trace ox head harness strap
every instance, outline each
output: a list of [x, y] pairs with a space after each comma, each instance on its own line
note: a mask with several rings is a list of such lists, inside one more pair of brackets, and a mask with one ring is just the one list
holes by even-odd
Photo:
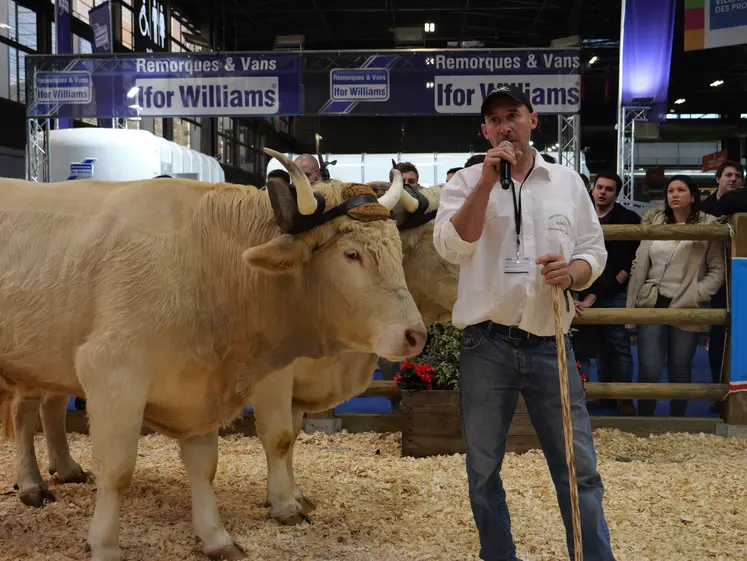
[[314, 213], [310, 215], [303, 215], [298, 211], [297, 200], [297, 193], [295, 187], [271, 180], [268, 184], [267, 189], [276, 219], [278, 225], [284, 233], [293, 235], [303, 233], [348, 213], [353, 209], [364, 205], [379, 204], [376, 195], [366, 193], [351, 197], [325, 212], [326, 201], [322, 195], [316, 192], [312, 194], [317, 202], [317, 207]]
[[286, 232], [290, 234], [298, 234], [313, 229], [345, 214], [352, 209], [365, 204], [378, 203], [377, 197], [373, 195], [363, 195], [351, 198], [344, 201], [338, 205], [325, 212], [326, 200], [318, 193], [313, 193], [317, 201], [317, 210], [311, 215], [301, 215], [298, 211], [294, 217], [293, 225]]
[[435, 218], [437, 211], [426, 212], [429, 205], [429, 200], [421, 193], [407, 185], [404, 187], [418, 202], [418, 207], [413, 213], [409, 214], [405, 221], [398, 225], [398, 230], [403, 231], [415, 228], [427, 223]]

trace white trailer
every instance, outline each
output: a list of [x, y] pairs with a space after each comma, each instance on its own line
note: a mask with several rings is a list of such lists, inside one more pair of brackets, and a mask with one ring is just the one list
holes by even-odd
[[220, 182], [225, 180], [224, 171], [215, 158], [154, 135], [149, 131], [134, 129], [78, 128], [50, 131], [50, 182], [54, 182], [91, 177], [95, 179], [109, 181], [123, 181], [152, 178], [164, 174], [207, 182]]

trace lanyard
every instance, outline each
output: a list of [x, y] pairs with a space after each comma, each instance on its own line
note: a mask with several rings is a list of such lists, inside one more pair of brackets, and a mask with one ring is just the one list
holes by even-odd
[[511, 187], [513, 202], [515, 221], [517, 261], [520, 259], [521, 236], [522, 216], [522, 209], [521, 192], [523, 185], [527, 180], [532, 172], [535, 165], [535, 160], [533, 159], [532, 165], [525, 176], [524, 180], [520, 185], [519, 189], [518, 204], [515, 189], [515, 185], [513, 179], [511, 181]]

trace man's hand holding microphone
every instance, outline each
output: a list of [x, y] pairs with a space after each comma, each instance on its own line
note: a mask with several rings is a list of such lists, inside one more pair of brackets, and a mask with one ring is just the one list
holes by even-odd
[[[515, 166], [521, 158], [523, 154], [521, 150], [514, 150], [513, 144], [509, 140], [504, 140], [496, 147], [489, 149], [486, 153], [481, 178], [477, 188], [483, 187], [490, 191], [496, 182], [504, 178], [510, 180], [511, 176], [511, 166]], [[505, 190], [510, 186], [510, 183], [501, 181]]]

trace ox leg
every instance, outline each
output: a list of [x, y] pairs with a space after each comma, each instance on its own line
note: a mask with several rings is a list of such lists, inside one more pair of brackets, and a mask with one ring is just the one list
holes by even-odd
[[225, 529], [219, 516], [216, 499], [212, 485], [217, 467], [218, 457], [218, 430], [204, 435], [180, 440], [180, 456], [187, 472], [191, 490], [193, 524], [196, 535], [203, 541], [205, 554], [212, 559], [223, 559], [231, 561], [246, 559], [245, 555]]
[[[290, 377], [290, 387], [284, 392], [276, 385], [273, 391], [263, 392], [259, 385], [255, 389], [255, 399], [253, 404], [257, 434], [261, 441], [266, 455], [268, 471], [267, 496], [272, 518], [283, 524], [294, 525], [308, 519], [301, 504], [294, 497], [294, 486], [287, 469], [287, 458], [293, 443], [292, 392], [292, 377]], [[273, 375], [273, 382], [280, 384], [288, 373], [284, 372]]]
[[286, 460], [286, 469], [293, 488], [293, 495], [295, 499], [301, 506], [305, 514], [307, 514], [315, 509], [315, 505], [306, 497], [297, 486], [294, 479], [293, 462], [293, 454], [297, 438], [303, 426], [304, 412], [294, 407], [292, 411], [293, 432], [293, 436], [290, 448]]
[[86, 483], [87, 475], [78, 463], [74, 461], [70, 454], [66, 430], [66, 412], [69, 399], [66, 395], [47, 394], [43, 400], [41, 406], [41, 420], [46, 441], [49, 459], [49, 475], [56, 475], [56, 479], [62, 483]]
[[49, 491], [47, 484], [42, 478], [35, 453], [34, 438], [37, 431], [37, 420], [42, 396], [26, 396], [18, 393], [14, 396], [11, 408], [15, 433], [17, 486], [19, 490], [19, 497], [25, 505], [39, 508], [56, 500], [54, 494]]
[[144, 361], [139, 361], [135, 349], [126, 347], [121, 340], [113, 342], [92, 339], [80, 347], [76, 356], [77, 375], [86, 394], [92, 449], [92, 464], [97, 486], [95, 508], [89, 529], [86, 550], [92, 553], [92, 561], [121, 561], [122, 556], [119, 544], [119, 525], [122, 493], [129, 487], [136, 463], [138, 444], [150, 382], [149, 373]]

